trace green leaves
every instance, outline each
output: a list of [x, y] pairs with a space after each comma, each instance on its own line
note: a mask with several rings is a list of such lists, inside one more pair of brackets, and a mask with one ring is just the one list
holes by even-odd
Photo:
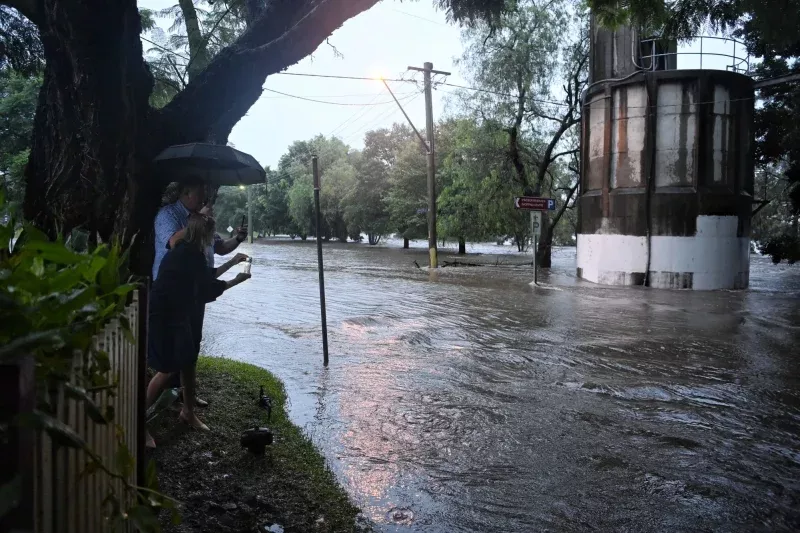
[[128, 519], [134, 524], [138, 531], [143, 532], [153, 532], [160, 531], [160, 525], [156, 515], [151, 508], [143, 505], [139, 505], [128, 510]]
[[32, 228], [26, 228], [25, 235], [26, 241], [24, 245], [24, 254], [37, 253], [42, 260], [60, 265], [73, 265], [86, 261], [85, 257], [69, 250], [62, 244], [41, 240], [42, 237], [47, 238], [40, 232]]
[[[14, 360], [24, 356], [34, 356], [36, 364], [36, 385], [39, 403], [35, 411], [17, 416], [14, 425], [48, 435], [56, 446], [83, 450], [90, 456], [81, 475], [86, 476], [98, 473], [122, 480], [127, 496], [119, 493], [118, 487], [110, 485], [103, 506], [109, 523], [126, 530], [132, 522], [140, 531], [157, 532], [159, 526], [151, 504], [172, 506], [168, 499], [152, 491], [146, 493], [126, 481], [135, 467], [133, 456], [125, 444], [124, 429], [118, 425], [113, 426], [117, 447], [112, 464], [108, 464], [90, 448], [79, 433], [54, 415], [57, 411], [48, 391], [61, 390], [65, 399], [74, 400], [94, 424], [106, 426], [113, 421], [115, 413], [112, 405], [101, 406], [95, 400], [98, 393], [114, 397], [118, 385], [109, 374], [110, 364], [108, 353], [94, 347], [93, 338], [112, 320], [119, 319], [124, 334], [130, 342], [136, 341], [124, 311], [126, 301], [138, 285], [128, 282], [127, 255], [117, 243], [99, 245], [89, 253], [78, 253], [60, 239], [52, 240], [43, 232], [28, 224], [10, 221], [0, 224], [0, 361]], [[17, 504], [17, 480], [0, 488], [0, 517]], [[0, 188], [0, 214], [6, 211], [5, 195]], [[130, 500], [138, 503], [131, 509], [126, 508]]]
[[86, 444], [82, 437], [66, 424], [46, 413], [36, 410], [30, 413], [24, 413], [18, 417], [16, 422], [18, 426], [23, 428], [46, 432], [55, 445], [65, 447], [80, 449], [85, 448]]
[[84, 404], [85, 411], [91, 420], [97, 424], [106, 425], [107, 421], [100, 409], [95, 403], [93, 399], [89, 397], [86, 390], [71, 383], [65, 383], [64, 388], [66, 396], [79, 401]]

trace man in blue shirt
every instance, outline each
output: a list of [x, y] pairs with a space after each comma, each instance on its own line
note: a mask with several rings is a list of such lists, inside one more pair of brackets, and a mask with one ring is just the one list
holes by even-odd
[[[184, 235], [190, 213], [197, 212], [203, 214], [212, 215], [211, 207], [206, 205], [206, 190], [205, 185], [192, 183], [181, 186], [178, 200], [163, 206], [159, 211], [154, 222], [154, 231], [155, 256], [152, 273], [154, 281], [158, 276], [158, 271], [163, 259], [169, 251]], [[224, 241], [219, 235], [215, 233], [214, 244], [206, 250], [206, 256], [209, 266], [213, 268], [215, 264], [214, 255], [226, 255], [234, 251], [247, 236], [247, 227], [239, 227], [235, 237]], [[180, 387], [179, 374], [175, 374], [173, 381], [168, 385], [174, 387]], [[208, 403], [196, 397], [196, 403], [200, 406], [204, 406]]]

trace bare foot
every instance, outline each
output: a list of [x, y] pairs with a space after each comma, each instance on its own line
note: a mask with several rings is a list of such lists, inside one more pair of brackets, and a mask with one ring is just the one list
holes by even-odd
[[199, 420], [196, 415], [191, 415], [191, 419], [186, 415], [185, 411], [181, 411], [179, 418], [182, 422], [186, 423], [195, 429], [203, 431], [210, 431], [209, 427]]
[[147, 449], [155, 449], [156, 445], [154, 440], [151, 434], [146, 429], [146, 433], [145, 438], [146, 442], [145, 444]]

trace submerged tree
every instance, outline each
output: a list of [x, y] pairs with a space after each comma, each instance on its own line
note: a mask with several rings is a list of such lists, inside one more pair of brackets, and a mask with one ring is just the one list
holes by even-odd
[[[539, 195], [554, 188], [552, 166], [563, 159], [574, 159], [578, 153], [577, 136], [574, 131], [581, 119], [581, 94], [587, 82], [588, 50], [588, 37], [586, 33], [586, 16], [579, 4], [565, 0], [549, 1], [525, 0], [517, 2], [502, 16], [497, 26], [479, 25], [464, 32], [466, 47], [462, 60], [473, 83], [485, 91], [464, 99], [464, 106], [486, 125], [505, 132], [507, 136], [506, 155], [514, 173], [498, 171], [495, 176], [512, 178], [518, 195], [529, 193]], [[538, 251], [540, 266], [549, 267], [553, 230], [578, 187], [577, 164], [573, 164], [572, 185], [565, 200], [551, 222], [546, 213], [542, 218], [542, 235]], [[560, 91], [553, 91], [553, 86], [560, 87]]]
[[[44, 61], [43, 83], [35, 120], [30, 160], [26, 171], [25, 217], [51, 234], [81, 226], [104, 241], [118, 234], [127, 245], [136, 234], [148, 235], [164, 186], [154, 180], [152, 159], [168, 145], [210, 140], [224, 144], [236, 123], [257, 100], [266, 77], [281, 71], [309, 55], [345, 21], [373, 6], [378, 0], [276, 0], [264, 2], [242, 35], [213, 58], [161, 110], [149, 105], [155, 82], [143, 56], [141, 40], [142, 20], [135, 0], [104, 1], [52, 0], [0, 0], [2, 11], [0, 61], [22, 69]], [[504, 0], [436, 0], [452, 20], [467, 23], [492, 17], [504, 9]], [[136, 246], [133, 262], [140, 272], [149, 270], [150, 246]], [[24, 46], [38, 32], [41, 54]]]

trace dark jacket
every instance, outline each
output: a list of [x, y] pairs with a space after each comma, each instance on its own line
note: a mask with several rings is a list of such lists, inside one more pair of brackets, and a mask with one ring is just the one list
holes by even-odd
[[148, 360], [151, 367], [160, 372], [175, 372], [196, 361], [199, 351], [204, 305], [215, 300], [226, 289], [226, 283], [215, 278], [214, 269], [208, 266], [203, 252], [184, 241], [179, 241], [174, 248], [166, 255], [159, 268], [158, 277], [152, 286], [149, 304]]

